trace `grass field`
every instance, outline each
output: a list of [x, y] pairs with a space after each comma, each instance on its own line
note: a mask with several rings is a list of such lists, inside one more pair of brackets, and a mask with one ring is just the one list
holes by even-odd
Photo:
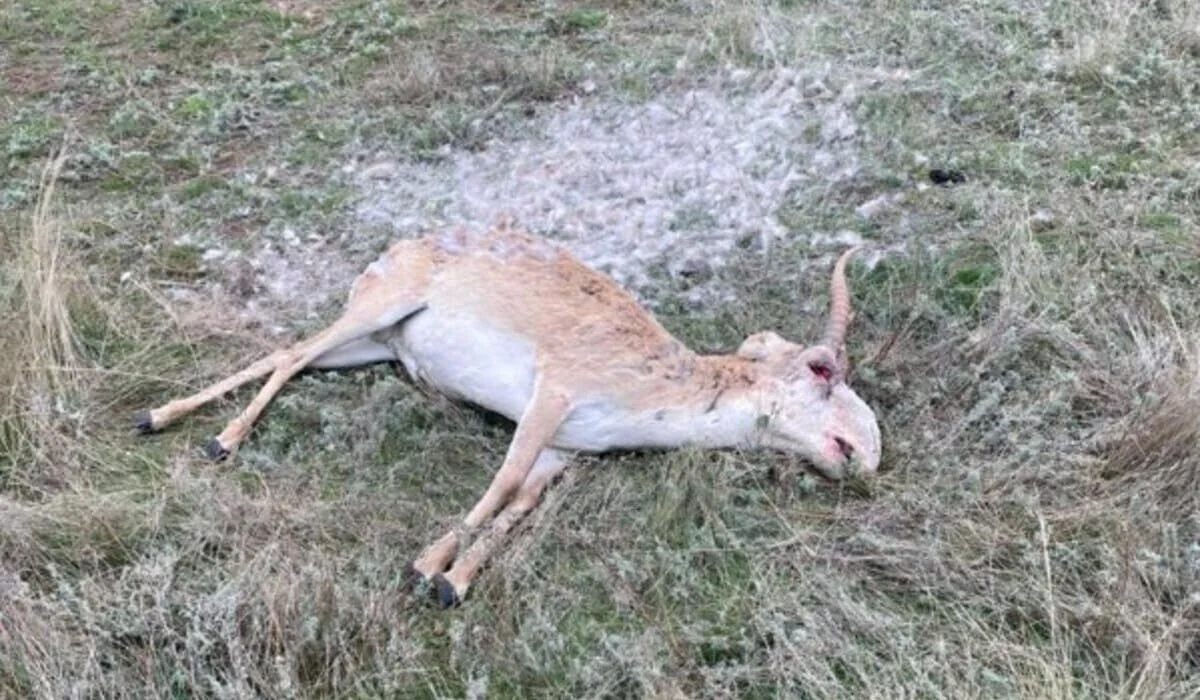
[[[1200, 5], [1182, 0], [994, 0], [982, 3], [680, 0], [588, 2], [314, 0], [18, 0], [0, 5], [0, 565], [0, 697], [377, 697], [1200, 698], [1200, 45]], [[232, 464], [210, 464], [200, 449], [253, 394], [247, 388], [153, 437], [133, 434], [133, 414], [195, 389], [333, 318], [353, 275], [402, 227], [363, 220], [364, 173], [381, 161], [400, 173], [437, 173], [525, 138], [560, 111], [617, 122], [650, 101], [703, 88], [709, 109], [736, 104], [778, 74], [796, 75], [802, 99], [845, 109], [843, 120], [797, 125], [794, 156], [835, 158], [763, 203], [782, 232], [767, 254], [751, 241], [700, 276], [721, 294], [696, 297], [697, 275], [660, 265], [643, 291], [666, 326], [701, 352], [732, 350], [747, 333], [771, 327], [801, 342], [814, 340], [823, 322], [828, 265], [842, 235], [866, 239], [880, 255], [850, 274], [857, 316], [849, 341], [856, 390], [876, 408], [884, 435], [883, 471], [865, 493], [815, 483], [798, 465], [768, 455], [693, 452], [586, 459], [550, 490], [456, 610], [443, 611], [403, 587], [403, 566], [481, 495], [506, 448], [512, 426], [415, 389], [391, 367], [300, 376], [278, 398]], [[670, 221], [681, 238], [725, 225], [722, 210], [680, 206]], [[930, 168], [959, 170], [965, 182], [930, 186]], [[432, 178], [412, 208], [419, 220], [439, 194]]]

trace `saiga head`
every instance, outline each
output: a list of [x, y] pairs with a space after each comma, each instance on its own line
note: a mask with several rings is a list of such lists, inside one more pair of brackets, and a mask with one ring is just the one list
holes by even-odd
[[788, 341], [769, 330], [749, 336], [742, 344], [736, 354], [762, 364], [761, 378], [764, 420], [762, 441], [765, 446], [797, 454], [809, 460], [821, 475], [838, 481], [855, 473], [874, 474], [881, 459], [881, 436], [874, 411], [845, 383], [848, 369], [843, 339], [852, 313], [844, 268], [858, 247], [845, 252], [837, 261], [831, 283], [831, 312], [824, 337], [820, 343], [806, 348]]

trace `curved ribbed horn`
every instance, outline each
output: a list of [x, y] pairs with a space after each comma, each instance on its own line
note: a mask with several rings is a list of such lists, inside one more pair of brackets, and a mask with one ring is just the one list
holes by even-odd
[[845, 269], [851, 257], [864, 246], [857, 245], [842, 253], [835, 266], [830, 285], [830, 313], [824, 336], [821, 343], [836, 353], [843, 375], [847, 372], [844, 346], [844, 339], [851, 312], [850, 296], [845, 274]]

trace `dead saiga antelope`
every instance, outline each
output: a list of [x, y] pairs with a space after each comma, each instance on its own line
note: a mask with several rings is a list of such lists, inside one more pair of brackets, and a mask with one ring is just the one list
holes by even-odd
[[[268, 375], [266, 385], [208, 446], [208, 455], [217, 460], [235, 451], [267, 405], [289, 379], [305, 368], [345, 368], [398, 359], [413, 377], [450, 396], [490, 409], [516, 422], [516, 430], [504, 460], [485, 493], [457, 528], [430, 545], [412, 564], [410, 574], [432, 581], [443, 606], [456, 605], [500, 540], [536, 504], [545, 486], [569, 464], [572, 453], [679, 447], [765, 447], [800, 455], [828, 479], [840, 480], [851, 472], [874, 473], [881, 456], [880, 434], [873, 411], [847, 386], [843, 340], [851, 310], [844, 269], [855, 248], [839, 257], [832, 276], [830, 318], [821, 343], [805, 348], [768, 331], [749, 336], [734, 355], [701, 356], [686, 348], [610, 278], [585, 266], [574, 256], [548, 242], [504, 225], [481, 235], [459, 230], [396, 243], [355, 280], [344, 314], [320, 334], [275, 353], [193, 395], [138, 415], [137, 426], [149, 433], [242, 385]], [[490, 521], [491, 527], [460, 552], [460, 541]]]

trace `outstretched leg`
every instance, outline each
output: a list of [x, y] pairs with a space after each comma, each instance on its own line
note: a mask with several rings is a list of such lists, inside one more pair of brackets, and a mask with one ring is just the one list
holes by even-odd
[[135, 427], [143, 433], [154, 432], [223, 395], [271, 373], [286, 357], [289, 351], [281, 350], [259, 360], [240, 372], [211, 385], [192, 395], [181, 399], [173, 400], [157, 408], [141, 412], [135, 418]]
[[271, 400], [293, 376], [326, 354], [353, 356], [343, 351], [343, 346], [360, 341], [372, 333], [395, 324], [416, 310], [416, 306], [398, 310], [383, 317], [373, 317], [363, 313], [349, 312], [317, 336], [284, 352], [266, 383], [255, 397], [239, 416], [233, 419], [219, 435], [210, 442], [207, 448], [208, 456], [213, 459], [221, 459], [236, 449]]
[[486, 531], [480, 535], [446, 573], [434, 575], [433, 582], [436, 587], [440, 603], [446, 608], [462, 602], [470, 585], [483, 565], [490, 559], [511, 529], [536, 507], [541, 493], [545, 488], [568, 464], [567, 455], [548, 447], [538, 457], [526, 480], [510, 503], [492, 521]]
[[526, 481], [535, 462], [570, 410], [570, 400], [563, 394], [547, 387], [540, 379], [529, 404], [519, 422], [503, 463], [483, 496], [463, 520], [460, 528], [448, 533], [424, 551], [420, 557], [410, 565], [410, 576], [428, 579], [444, 571], [458, 553], [460, 538], [459, 530], [474, 531], [492, 517], [495, 512], [508, 502]]
[[238, 373], [220, 381], [188, 397], [172, 401], [158, 408], [138, 414], [135, 425], [144, 432], [154, 431], [213, 400], [245, 384], [270, 374], [270, 378], [248, 407], [208, 444], [207, 452], [212, 459], [220, 459], [235, 450], [272, 398], [293, 375], [311, 365], [323, 368], [345, 367], [392, 359], [392, 354], [386, 347], [367, 339], [370, 334], [395, 324], [425, 307], [419, 300], [407, 301], [384, 298], [351, 305], [343, 316], [319, 334], [260, 360]]

